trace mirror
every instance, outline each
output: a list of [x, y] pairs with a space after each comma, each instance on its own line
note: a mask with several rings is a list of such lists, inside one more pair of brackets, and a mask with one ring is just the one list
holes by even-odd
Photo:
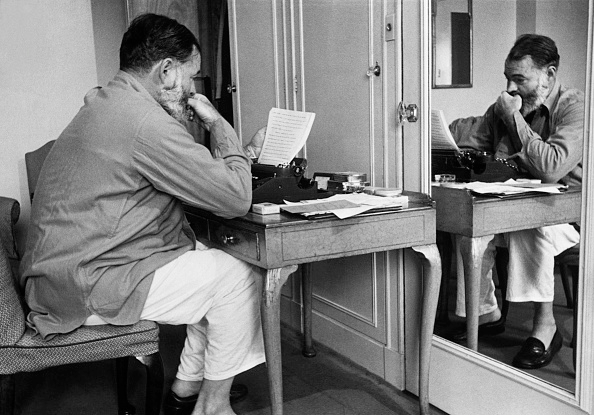
[[432, 0], [432, 40], [433, 68], [432, 75], [433, 88], [467, 88], [472, 87], [473, 23], [472, 12], [472, 0]]
[[[556, 42], [560, 57], [557, 80], [561, 85], [587, 91], [588, 45], [588, 34], [590, 10], [589, 0], [576, 0], [570, 3], [551, 0], [528, 1], [510, 0], [493, 2], [488, 0], [474, 0], [472, 5], [464, 0], [476, 29], [472, 36], [473, 48], [472, 63], [474, 78], [470, 86], [464, 89], [454, 88], [450, 85], [436, 85], [431, 91], [431, 110], [442, 110], [447, 124], [459, 118], [483, 115], [488, 108], [506, 88], [506, 80], [503, 73], [505, 59], [517, 36], [526, 33], [534, 33], [548, 36]], [[564, 339], [562, 348], [549, 365], [540, 369], [525, 372], [571, 393], [576, 394], [576, 374], [580, 369], [580, 360], [574, 371], [572, 350], [570, 343], [575, 331], [577, 344], [581, 341], [578, 334], [584, 331], [580, 327], [574, 328], [574, 313], [567, 305], [559, 269], [555, 268], [555, 293], [553, 309], [557, 326], [562, 333]], [[532, 326], [533, 308], [531, 303], [511, 303], [508, 313], [505, 332], [491, 337], [484, 337], [479, 340], [478, 352], [511, 367], [511, 361], [520, 348], [523, 342], [530, 334]], [[448, 284], [449, 292], [449, 323], [453, 324], [462, 320], [454, 315], [456, 292], [456, 269], [455, 264], [452, 268], [452, 277]], [[435, 24], [445, 2], [457, 3], [452, 0], [435, 0], [432, 4], [436, 9], [431, 11], [434, 18], [434, 43], [440, 38]], [[436, 334], [446, 337], [442, 328], [436, 326]], [[496, 289], [498, 302], [502, 306], [500, 289]], [[441, 65], [434, 61], [434, 82], [436, 69]], [[433, 44], [434, 55], [439, 47]], [[577, 297], [582, 298], [582, 286]]]

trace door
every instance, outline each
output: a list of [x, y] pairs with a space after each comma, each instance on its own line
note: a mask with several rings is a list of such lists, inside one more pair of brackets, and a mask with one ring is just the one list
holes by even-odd
[[[316, 113], [316, 117], [307, 143], [301, 154], [308, 162], [306, 176], [312, 177], [315, 172], [336, 172], [353, 171], [365, 173], [371, 185], [402, 188], [401, 128], [395, 114], [401, 91], [399, 39], [399, 2], [391, 0], [323, 0], [318, 1], [258, 0], [248, 2], [229, 0], [230, 35], [235, 85], [235, 124], [245, 143], [258, 128], [266, 123], [268, 112], [272, 106]], [[404, 386], [404, 362], [402, 298], [402, 252], [391, 252], [312, 264], [314, 308], [313, 337], [399, 387]], [[299, 283], [298, 278], [287, 285], [284, 292], [283, 319], [297, 328], [301, 325]], [[411, 176], [411, 184], [420, 175], [414, 172]], [[411, 190], [420, 189], [419, 183], [413, 183]], [[412, 146], [419, 147], [418, 140], [411, 140]]]

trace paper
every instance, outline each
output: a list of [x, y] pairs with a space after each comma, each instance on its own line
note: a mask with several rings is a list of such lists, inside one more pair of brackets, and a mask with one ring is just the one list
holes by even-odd
[[261, 153], [258, 159], [258, 163], [277, 166], [289, 164], [305, 144], [312, 127], [315, 116], [315, 113], [272, 108], [269, 113], [268, 121], [265, 138]]
[[460, 151], [450, 131], [442, 110], [431, 110], [431, 148], [441, 150], [453, 150]]
[[498, 196], [504, 196], [528, 194], [541, 193], [546, 193], [553, 194], [560, 193], [562, 189], [566, 189], [567, 186], [560, 184], [548, 184], [526, 183], [518, 182], [512, 179], [505, 182], [486, 183], [484, 182], [474, 182], [466, 184], [465, 188], [470, 190], [475, 193], [483, 195]]
[[383, 208], [394, 208], [394, 210], [403, 206], [402, 198], [383, 197], [358, 193], [352, 193], [350, 194], [338, 194], [325, 199], [306, 200], [298, 202], [291, 202], [285, 201], [286, 205], [281, 205], [281, 210], [291, 213], [299, 214], [306, 217], [317, 216], [325, 214], [332, 214], [342, 219], [357, 215], [374, 209]]

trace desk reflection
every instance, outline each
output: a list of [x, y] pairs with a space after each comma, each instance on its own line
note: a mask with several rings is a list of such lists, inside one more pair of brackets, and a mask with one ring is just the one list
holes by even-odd
[[[452, 287], [450, 291], [455, 299], [455, 278], [449, 278], [454, 241], [459, 246], [461, 254], [456, 273], [464, 275], [466, 291], [466, 311], [467, 345], [470, 349], [484, 353], [483, 347], [479, 348], [478, 331], [479, 282], [483, 255], [488, 244], [496, 234], [563, 223], [579, 222], [581, 209], [581, 188], [577, 187], [558, 194], [526, 195], [509, 198], [480, 197], [461, 187], [447, 187], [435, 183], [432, 187], [432, 196], [436, 203], [438, 242], [444, 265], [441, 300], [436, 334], [446, 338], [451, 328], [465, 321], [452, 315], [448, 309], [448, 287]], [[529, 333], [532, 322], [525, 316], [532, 316], [532, 304], [526, 303], [502, 304], [500, 293], [498, 298], [503, 314], [507, 313], [506, 334], [494, 337], [483, 346], [490, 349], [489, 354], [506, 364], [511, 364], [511, 358], [505, 356], [505, 347], [511, 348], [514, 354]], [[562, 293], [555, 296], [555, 312], [557, 323], [566, 340], [564, 346], [569, 346], [569, 340], [573, 335], [573, 313], [565, 305], [565, 297]], [[575, 388], [574, 379], [568, 384], [567, 371], [573, 372], [571, 347], [564, 347], [562, 361], [566, 362], [562, 376], [552, 382], [567, 388]]]

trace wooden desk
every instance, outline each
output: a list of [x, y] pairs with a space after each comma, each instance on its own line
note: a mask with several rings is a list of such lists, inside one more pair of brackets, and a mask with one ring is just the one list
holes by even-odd
[[520, 197], [502, 199], [490, 197], [477, 197], [465, 189], [435, 185], [432, 188], [432, 196], [437, 208], [437, 230], [456, 234], [462, 257], [465, 285], [468, 347], [477, 351], [478, 337], [478, 304], [480, 276], [483, 255], [488, 244], [496, 234], [534, 228], [556, 224], [576, 222], [580, 221], [581, 205], [581, 188], [571, 188], [564, 193], [533, 196], [528, 195]]
[[[420, 348], [419, 399], [422, 414], [429, 414], [428, 391], [429, 360], [441, 275], [440, 257], [435, 241], [435, 208], [431, 202], [410, 203], [408, 208], [397, 212], [355, 217], [341, 220], [335, 218], [311, 220], [283, 213], [263, 216], [250, 213], [243, 217], [229, 220], [224, 220], [204, 211], [187, 206], [186, 215], [198, 238], [210, 241], [232, 255], [266, 270], [263, 287], [263, 298], [261, 310], [269, 380], [272, 415], [282, 415], [282, 370], [280, 336], [280, 295], [282, 286], [298, 265], [324, 260], [411, 247], [421, 258], [424, 268]], [[305, 355], [314, 355], [311, 339], [311, 288], [310, 275], [306, 264], [303, 274], [304, 298], [304, 319]]]

